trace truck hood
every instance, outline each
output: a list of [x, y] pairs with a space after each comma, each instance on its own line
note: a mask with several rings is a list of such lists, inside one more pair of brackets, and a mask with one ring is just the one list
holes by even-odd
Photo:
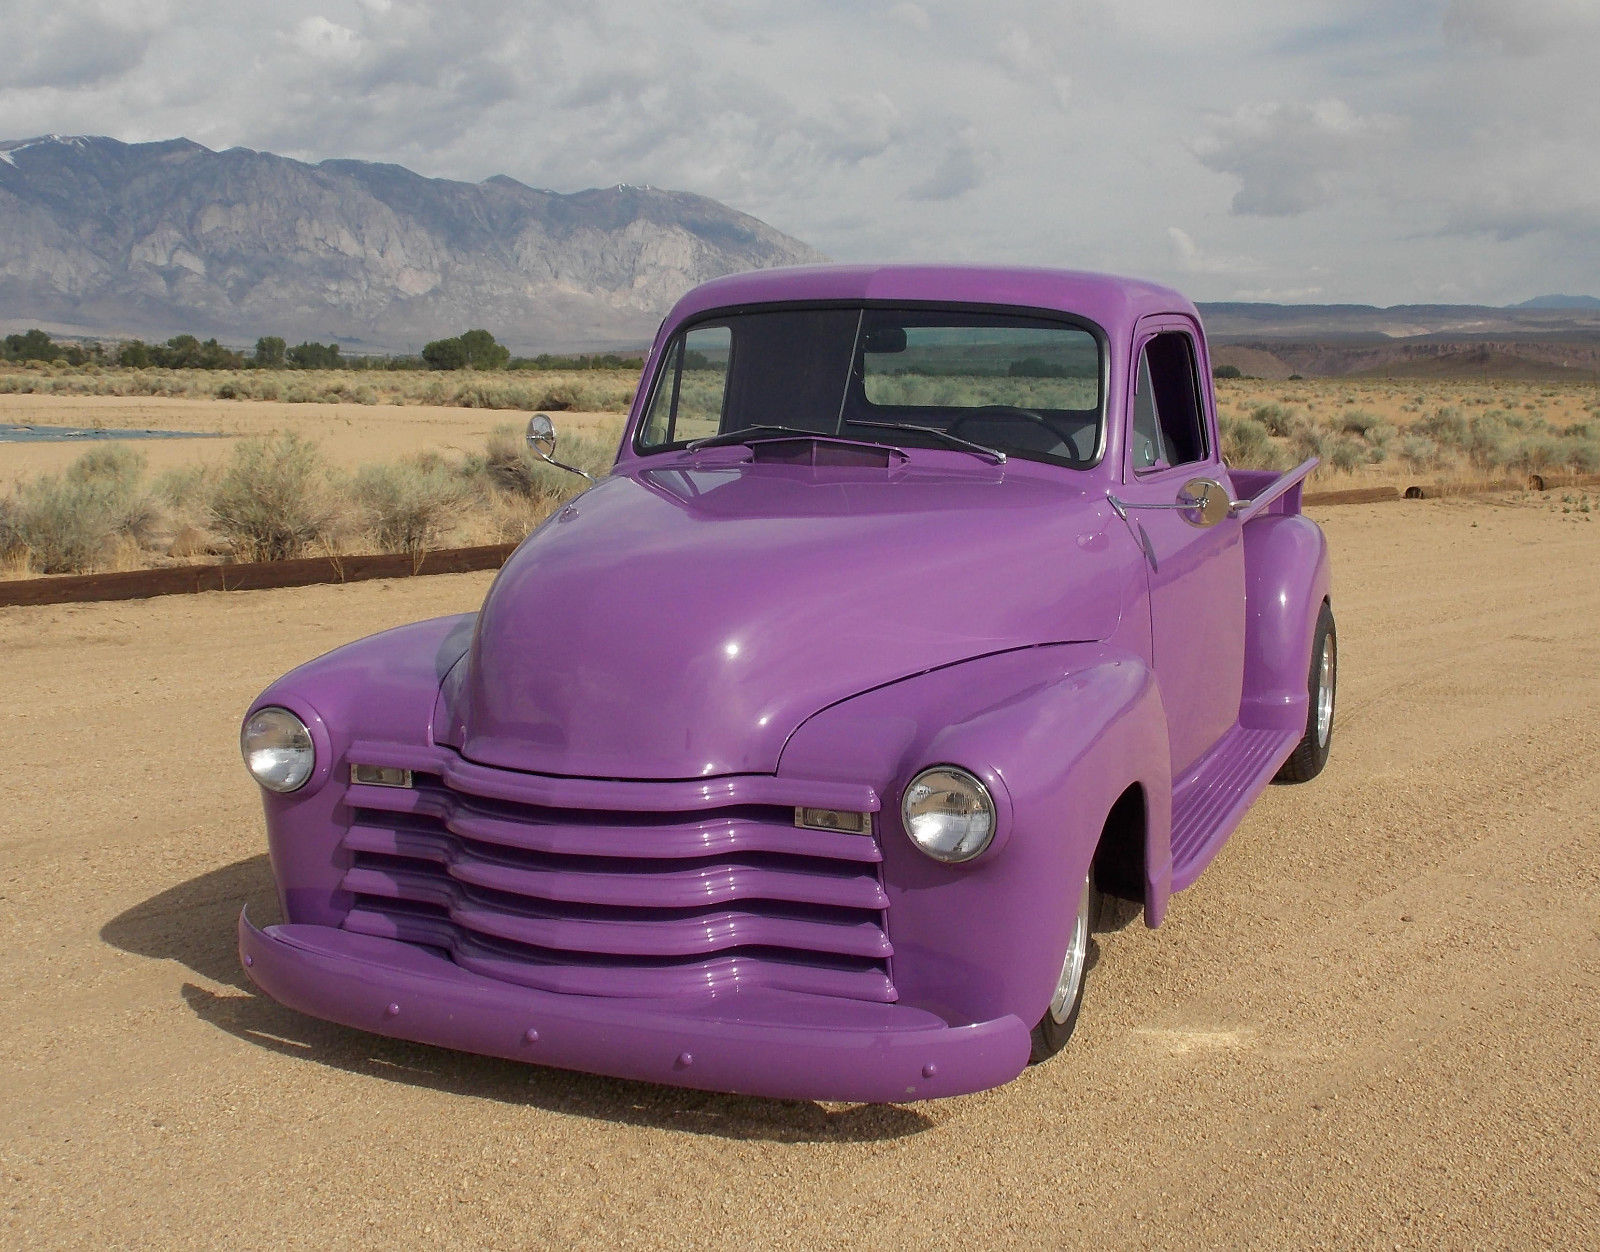
[[1119, 623], [1127, 553], [1107, 534], [1108, 506], [1078, 484], [1001, 466], [948, 469], [682, 463], [608, 478], [543, 523], [510, 558], [486, 598], [464, 668], [447, 684], [440, 738], [482, 764], [539, 773], [606, 778], [674, 779], [775, 771], [786, 739], [809, 715], [863, 690], [976, 656], [1043, 643], [1103, 640]]

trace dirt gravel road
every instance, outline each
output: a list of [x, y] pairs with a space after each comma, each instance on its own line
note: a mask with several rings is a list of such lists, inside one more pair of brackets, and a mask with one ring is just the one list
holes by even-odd
[[102, 605], [0, 610], [0, 1243], [7, 1247], [156, 1245], [222, 1247], [818, 1244], [1123, 1247], [1594, 1247], [1600, 1213], [1600, 525], [1556, 502], [1418, 502], [1325, 511], [1335, 555], [1342, 686], [1333, 762], [1316, 783], [1271, 790], [1159, 932], [1136, 927], [1103, 938], [1078, 1036], [1064, 1054], [996, 1092], [906, 1107], [819, 1106], [704, 1095], [540, 1069], [377, 1039], [298, 1016], [251, 992], [235, 963], [233, 925], [241, 901], [272, 898], [257, 799], [234, 750], [238, 714], [261, 686], [291, 664], [383, 625], [476, 606], [488, 575]]

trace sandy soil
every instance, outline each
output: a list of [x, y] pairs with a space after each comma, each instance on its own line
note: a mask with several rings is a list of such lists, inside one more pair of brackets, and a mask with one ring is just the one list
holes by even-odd
[[[144, 439], [128, 442], [146, 454], [152, 472], [193, 464], [227, 460], [236, 437], [291, 430], [316, 440], [331, 463], [349, 469], [363, 464], [394, 461], [406, 454], [426, 450], [448, 454], [480, 449], [487, 436], [499, 426], [525, 427], [529, 414], [518, 411], [401, 405], [321, 404], [138, 397], [81, 397], [0, 393], [0, 423], [128, 429], [148, 428], [225, 434], [231, 438], [181, 439]], [[0, 480], [62, 470], [95, 443], [73, 441], [41, 443], [0, 443]], [[553, 413], [559, 434], [575, 434], [615, 428], [616, 414]]]
[[234, 752], [237, 717], [254, 692], [289, 665], [374, 628], [477, 604], [488, 575], [106, 605], [0, 610], [0, 937], [0, 1242], [10, 1247], [431, 1245], [499, 1249], [560, 1241], [634, 1245], [773, 1244], [1520, 1248], [1591, 1242], [1600, 1223], [1600, 599], [1600, 524], [1548, 504], [1430, 501], [1328, 510], [1343, 647], [1335, 756], [1321, 780], [1272, 789], [1159, 932], [1136, 927], [1103, 938], [1078, 1036], [1061, 1056], [993, 1093], [906, 1107], [822, 1107], [697, 1094], [522, 1066], [381, 1040], [300, 1017], [249, 991], [236, 965], [232, 924], [243, 899], [265, 908], [271, 892], [257, 799]]

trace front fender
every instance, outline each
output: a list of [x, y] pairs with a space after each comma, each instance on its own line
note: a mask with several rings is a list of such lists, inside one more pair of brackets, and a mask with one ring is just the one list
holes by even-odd
[[337, 887], [346, 867], [336, 863], [338, 839], [344, 827], [338, 812], [346, 791], [348, 747], [363, 738], [425, 746], [431, 742], [431, 723], [442, 680], [469, 646], [475, 613], [418, 622], [358, 640], [303, 665], [273, 683], [250, 705], [250, 713], [271, 704], [288, 708], [310, 728], [318, 759], [315, 773], [303, 788], [284, 795], [263, 790], [269, 850], [286, 920], [337, 926], [350, 904]]
[[[880, 820], [894, 977], [902, 1002], [929, 1009], [952, 1022], [982, 1021], [1009, 1014], [1031, 1023], [1043, 1015], [1060, 969], [1078, 894], [1112, 804], [1132, 784], [1143, 786], [1148, 812], [1147, 860], [1154, 883], [1150, 901], [1159, 916], [1169, 874], [1170, 770], [1165, 715], [1153, 674], [1143, 660], [1102, 644], [1071, 644], [1020, 650], [973, 660], [870, 691], [822, 711], [800, 726], [784, 748], [779, 774], [867, 783], [885, 797]], [[904, 835], [898, 798], [917, 771], [940, 762], [959, 765], [985, 779], [1001, 811], [995, 842], [979, 858], [961, 865], [944, 865], [926, 856]]]

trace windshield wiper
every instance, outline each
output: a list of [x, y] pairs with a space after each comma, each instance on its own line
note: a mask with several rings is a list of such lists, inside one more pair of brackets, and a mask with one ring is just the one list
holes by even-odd
[[830, 437], [822, 432], [807, 430], [782, 425], [758, 424], [697, 439], [684, 445], [684, 450], [692, 452], [702, 448], [726, 444], [747, 442], [765, 435], [796, 436], [805, 438]]
[[997, 465], [1005, 464], [1009, 458], [1005, 452], [952, 434], [948, 431], [939, 428], [910, 423], [851, 420], [846, 424], [857, 427], [921, 433], [945, 440], [953, 445], [976, 454], [992, 458]]

